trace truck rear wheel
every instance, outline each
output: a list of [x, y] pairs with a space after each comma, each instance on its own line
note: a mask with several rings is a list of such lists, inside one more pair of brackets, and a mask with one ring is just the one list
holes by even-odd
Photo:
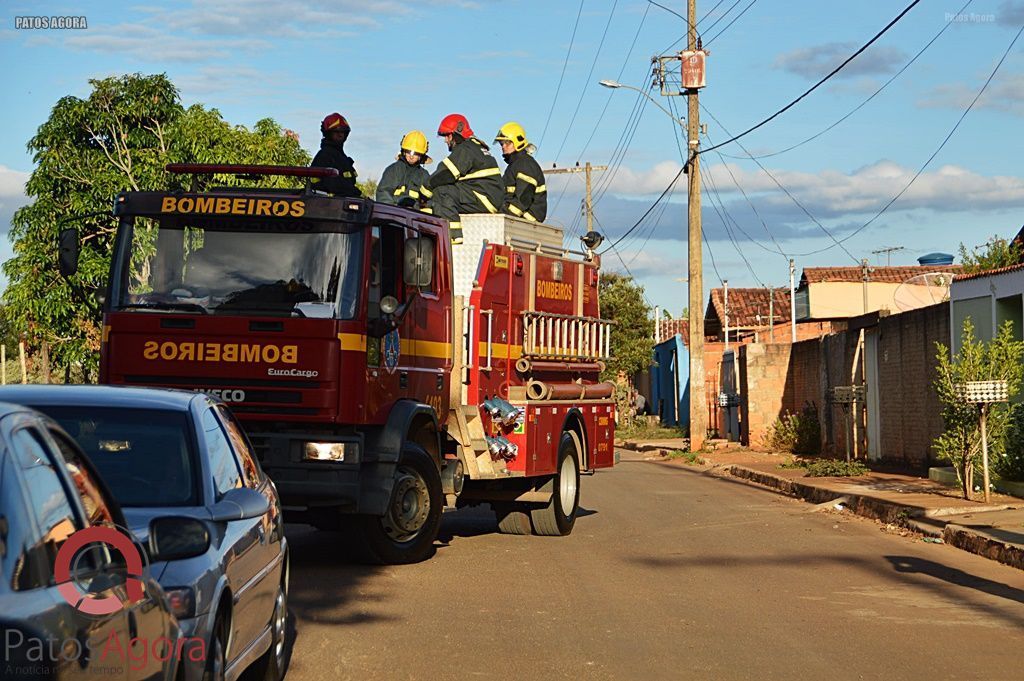
[[531, 510], [530, 515], [534, 533], [543, 536], [564, 536], [572, 533], [579, 506], [579, 454], [575, 439], [567, 432], [563, 432], [559, 444], [557, 469], [553, 481], [553, 491], [551, 500], [547, 506]]
[[359, 516], [365, 558], [370, 562], [385, 564], [405, 564], [419, 562], [430, 556], [439, 531], [444, 503], [440, 473], [437, 466], [426, 451], [415, 443], [408, 442], [403, 445], [401, 458], [396, 468], [392, 497], [384, 516]]
[[498, 521], [499, 532], [503, 534], [518, 535], [526, 535], [531, 533], [531, 524], [528, 508], [522, 504], [493, 502], [492, 506]]

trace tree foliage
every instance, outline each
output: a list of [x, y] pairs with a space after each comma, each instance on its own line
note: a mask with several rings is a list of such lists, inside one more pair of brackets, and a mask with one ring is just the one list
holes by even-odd
[[649, 367], [652, 360], [654, 323], [650, 316], [650, 308], [644, 300], [642, 287], [636, 284], [631, 277], [613, 273], [601, 273], [599, 294], [602, 318], [616, 321], [611, 333], [611, 357], [603, 377], [613, 380], [622, 372], [630, 376]]
[[1014, 340], [1013, 323], [1009, 320], [1000, 328], [996, 337], [989, 343], [976, 339], [972, 322], [968, 319], [963, 324], [961, 348], [956, 356], [951, 356], [948, 348], [937, 342], [937, 373], [935, 388], [943, 408], [944, 432], [935, 440], [933, 447], [939, 457], [949, 460], [956, 470], [966, 498], [970, 498], [974, 473], [981, 466], [981, 446], [980, 419], [977, 405], [967, 403], [960, 398], [958, 385], [971, 381], [1006, 380], [1011, 403], [990, 405], [986, 422], [990, 459], [998, 469], [999, 461], [1006, 458], [1006, 441], [1014, 409], [1012, 401], [1020, 390], [1024, 374], [1024, 342]]
[[959, 256], [964, 269], [964, 274], [970, 274], [1018, 264], [1024, 259], [1024, 246], [1016, 240], [1008, 240], [997, 236], [993, 236], [983, 244], [976, 246], [969, 251], [962, 242], [959, 248]]
[[[115, 196], [125, 190], [160, 190], [183, 185], [183, 178], [170, 176], [164, 169], [167, 163], [234, 163], [308, 165], [310, 159], [295, 137], [269, 118], [258, 121], [251, 129], [226, 122], [218, 111], [197, 104], [184, 108], [176, 88], [166, 76], [133, 74], [90, 81], [92, 92], [84, 99], [72, 96], [61, 97], [28, 144], [36, 166], [25, 188], [32, 202], [14, 213], [10, 234], [15, 255], [3, 265], [9, 284], [4, 294], [5, 318], [13, 333], [25, 333], [31, 348], [46, 342], [51, 346], [51, 361], [58, 367], [78, 366], [88, 374], [96, 365], [101, 323], [100, 306], [92, 293], [105, 290], [116, 223], [110, 215]], [[61, 278], [56, 269], [58, 233], [69, 226], [78, 227], [83, 243], [79, 272], [72, 286]], [[239, 183], [233, 176], [213, 176], [198, 183], [200, 191], [211, 183], [221, 186]], [[297, 186], [293, 178], [265, 178], [260, 186]]]

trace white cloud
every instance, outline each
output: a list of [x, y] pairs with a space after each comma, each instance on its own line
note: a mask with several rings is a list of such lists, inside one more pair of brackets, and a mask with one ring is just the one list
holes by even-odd
[[[780, 54], [774, 60], [773, 67], [811, 79], [817, 79], [827, 74], [856, 50], [858, 46], [854, 43], [834, 42], [794, 50]], [[900, 48], [885, 46], [873, 46], [853, 60], [837, 74], [835, 78], [845, 78], [892, 73], [908, 59], [908, 55]]]
[[1013, 28], [1019, 28], [1024, 21], [1024, 3], [1020, 0], [1007, 0], [1000, 5], [997, 14], [997, 21], [999, 24]]
[[[988, 109], [1006, 112], [1018, 116], [1024, 116], [1024, 73], [998, 75], [989, 86], [974, 106], [975, 109]], [[980, 81], [970, 84], [963, 83], [942, 85], [935, 88], [926, 96], [918, 102], [918, 105], [927, 108], [942, 108], [965, 109], [972, 101], [978, 89], [986, 76], [980, 76]]]

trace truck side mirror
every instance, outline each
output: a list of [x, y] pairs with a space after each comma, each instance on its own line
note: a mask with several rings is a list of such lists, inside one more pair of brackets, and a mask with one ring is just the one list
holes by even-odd
[[78, 269], [79, 253], [80, 243], [78, 230], [75, 228], [69, 228], [64, 230], [60, 234], [58, 244], [58, 268], [60, 273], [63, 277], [67, 278], [77, 273]]
[[431, 287], [434, 259], [434, 241], [426, 236], [409, 239], [405, 242], [403, 262], [404, 268], [403, 272], [404, 284], [419, 288]]

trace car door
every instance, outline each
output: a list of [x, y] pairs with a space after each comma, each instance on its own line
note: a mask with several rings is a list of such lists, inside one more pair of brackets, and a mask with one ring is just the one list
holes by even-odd
[[239, 423], [226, 405], [218, 404], [216, 409], [227, 433], [243, 475], [243, 483], [266, 497], [269, 503], [268, 511], [260, 518], [257, 530], [260, 540], [259, 550], [262, 557], [258, 584], [254, 587], [258, 594], [254, 608], [254, 616], [261, 622], [269, 625], [274, 610], [277, 587], [280, 583], [283, 559], [284, 526], [280, 503], [275, 487], [259, 466], [248, 439]]
[[[6, 474], [3, 494], [6, 514], [17, 514], [17, 498], [21, 497], [23, 515], [18, 520], [20, 535], [16, 542], [7, 546], [5, 562], [13, 561], [14, 590], [31, 597], [43, 591], [48, 597], [47, 607], [35, 615], [25, 613], [50, 636], [66, 642], [74, 639], [78, 644], [64, 643], [71, 655], [58, 655], [54, 661], [60, 669], [59, 679], [95, 679], [99, 673], [105, 678], [127, 679], [129, 670], [125, 660], [114, 654], [104, 656], [104, 650], [112, 639], [127, 645], [128, 634], [126, 613], [122, 607], [105, 614], [86, 614], [63, 597], [57, 582], [55, 564], [60, 548], [74, 532], [84, 529], [87, 522], [80, 510], [73, 491], [60, 471], [60, 455], [54, 452], [37, 423], [26, 418], [10, 434], [9, 449], [19, 479], [10, 481], [14, 488], [9, 487]], [[82, 560], [73, 562], [70, 570], [73, 583], [85, 588], [93, 586], [100, 567], [96, 552], [83, 552]], [[117, 598], [123, 603], [127, 595], [123, 588], [115, 586], [92, 594], [100, 598]], [[43, 606], [36, 598], [34, 609]]]
[[[262, 518], [222, 522], [224, 537], [221, 548], [226, 573], [234, 601], [231, 617], [231, 636], [227, 653], [229, 664], [248, 647], [262, 630], [258, 588], [260, 572], [263, 562], [260, 540]], [[208, 469], [212, 478], [216, 501], [220, 500], [226, 492], [244, 485], [242, 473], [226, 433], [211, 405], [204, 409], [201, 419], [202, 438], [207, 456]]]
[[[149, 678], [162, 672], [166, 666], [174, 666], [166, 658], [174, 655], [153, 654], [153, 646], [162, 638], [174, 638], [168, 628], [169, 617], [161, 601], [163, 597], [153, 583], [143, 590], [143, 597], [137, 601], [125, 601], [125, 613], [128, 636], [137, 641], [130, 650], [129, 673], [130, 678]], [[64, 433], [53, 427], [47, 427], [46, 432], [61, 455], [71, 476], [89, 524], [109, 524], [117, 521], [117, 525], [126, 526], [96, 472], [84, 459], [76, 444]], [[104, 557], [108, 560], [120, 561], [120, 557], [109, 552]], [[129, 652], [128, 645], [125, 641], [125, 651]]]

